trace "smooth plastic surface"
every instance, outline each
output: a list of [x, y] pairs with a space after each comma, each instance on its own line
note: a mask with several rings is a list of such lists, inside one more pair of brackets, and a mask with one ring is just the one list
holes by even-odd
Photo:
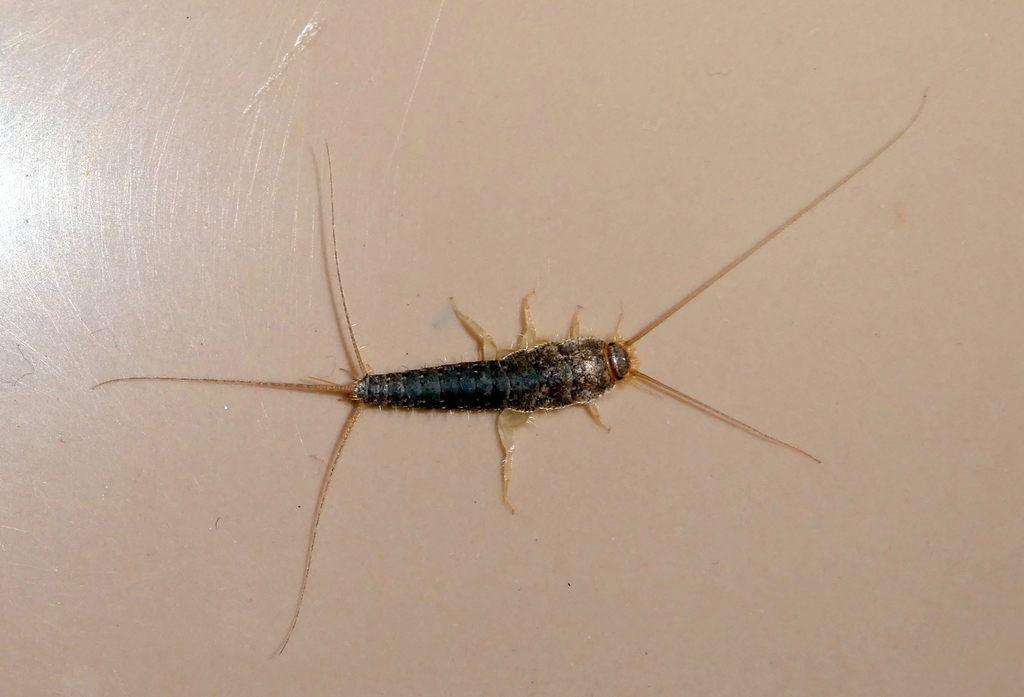
[[[1024, 152], [1020, 82], [1024, 36], [1016, 3], [934, 3], [447, 3], [21, 3], [0, 22], [0, 668], [4, 695], [135, 695], [809, 695], [1015, 695], [1024, 676], [1024, 448], [1021, 444]], [[118, 376], [163, 375], [284, 380], [344, 377], [318, 220], [326, 200], [324, 142], [331, 143], [341, 263], [359, 341], [372, 368], [386, 370], [475, 356], [475, 346], [453, 315], [448, 297], [505, 345], [516, 337], [520, 297], [533, 290], [538, 328], [564, 335], [578, 303], [586, 326], [608, 336], [624, 308], [624, 334], [633, 333], [856, 165], [905, 123], [928, 86], [930, 103], [912, 132], [854, 181], [636, 346], [645, 372], [824, 460], [822, 466], [636, 388], [610, 395], [601, 405], [607, 434], [581, 410], [542, 417], [519, 435], [510, 514], [502, 507], [494, 416], [365, 413], [352, 436], [326, 504], [303, 614], [286, 654], [272, 659], [295, 604], [312, 507], [328, 452], [349, 407], [319, 396], [176, 384], [90, 386]]]

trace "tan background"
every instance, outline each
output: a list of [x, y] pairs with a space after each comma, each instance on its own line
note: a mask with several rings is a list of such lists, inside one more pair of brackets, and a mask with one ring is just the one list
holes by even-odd
[[[6, 695], [480, 695], [1011, 695], [1024, 679], [1024, 448], [1021, 443], [1024, 270], [1024, 133], [1020, 85], [1024, 35], [1019, 3], [839, 2], [447, 3], [19, 3], [0, 26], [0, 666]], [[100, 379], [151, 374], [281, 379], [342, 375], [319, 234], [316, 165], [325, 141], [332, 147], [342, 262], [360, 342], [378, 371], [468, 357], [475, 351], [446, 305], [450, 295], [505, 344], [515, 336], [518, 299], [532, 289], [540, 328], [563, 333], [577, 303], [595, 332], [610, 333], [622, 307], [633, 332], [862, 160], [909, 118], [926, 86], [932, 97], [916, 128], [860, 177], [639, 345], [647, 372], [824, 459], [819, 466], [640, 390], [624, 390], [603, 402], [608, 435], [578, 410], [547, 416], [521, 434], [511, 516], [501, 507], [493, 417], [368, 413], [354, 433], [327, 503], [303, 617], [287, 653], [271, 660], [296, 600], [309, 518], [325, 457], [348, 407], [322, 397], [204, 386], [127, 384], [90, 392]]]

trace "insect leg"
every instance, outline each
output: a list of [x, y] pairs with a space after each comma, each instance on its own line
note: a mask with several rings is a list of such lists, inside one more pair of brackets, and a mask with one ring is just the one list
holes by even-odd
[[514, 447], [513, 429], [526, 423], [530, 419], [530, 414], [506, 409], [499, 412], [497, 419], [497, 428], [500, 442], [504, 451], [501, 470], [502, 478], [502, 493], [503, 501], [510, 512], [514, 513], [515, 511], [508, 498], [508, 490], [510, 482], [512, 462]]
[[610, 432], [611, 428], [602, 422], [597, 404], [592, 402], [587, 404], [583, 405], [592, 419], [601, 427], [605, 430]]
[[523, 297], [522, 306], [522, 333], [518, 341], [517, 348], [520, 349], [530, 348], [538, 343], [536, 337], [536, 328], [533, 322], [529, 301], [530, 297], [534, 295], [535, 290]]
[[453, 297], [449, 299], [453, 309], [462, 324], [467, 331], [479, 344], [481, 360], [496, 360], [498, 351], [494, 340], [491, 335], [482, 329], [482, 327], [469, 317], [459, 310]]
[[573, 316], [569, 332], [569, 338], [572, 339], [582, 337], [582, 332], [580, 319], [582, 310], [582, 306], [578, 306]]
[[625, 309], [624, 304], [620, 311], [620, 315], [617, 323], [615, 331], [613, 335], [615, 341], [622, 343], [624, 340], [622, 333], [622, 325], [624, 320], [625, 314]]

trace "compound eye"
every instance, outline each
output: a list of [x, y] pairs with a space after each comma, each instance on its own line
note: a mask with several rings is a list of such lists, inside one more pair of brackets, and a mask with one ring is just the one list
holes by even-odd
[[608, 344], [606, 349], [607, 357], [612, 373], [616, 380], [622, 380], [628, 375], [630, 368], [630, 360], [628, 352], [622, 345], [613, 342]]

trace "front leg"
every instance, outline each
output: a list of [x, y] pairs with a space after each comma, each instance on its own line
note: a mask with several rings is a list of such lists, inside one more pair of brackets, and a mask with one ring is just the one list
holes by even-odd
[[610, 433], [611, 428], [604, 424], [600, 416], [599, 410], [595, 402], [591, 402], [583, 405], [592, 419], [602, 428]]
[[572, 339], [579, 338], [583, 336], [581, 325], [581, 318], [582, 306], [578, 306], [573, 316], [569, 332], [569, 338]]

